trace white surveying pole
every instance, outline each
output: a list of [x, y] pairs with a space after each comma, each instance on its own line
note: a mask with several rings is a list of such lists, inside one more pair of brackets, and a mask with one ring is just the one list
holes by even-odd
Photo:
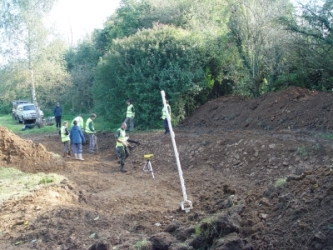
[[173, 131], [171, 122], [171, 118], [167, 108], [165, 97], [165, 93], [162, 89], [161, 94], [164, 108], [166, 112], [169, 129], [174, 151], [175, 156], [181, 185], [183, 197], [183, 200], [180, 205], [182, 210], [185, 210], [186, 213], [190, 212], [190, 209], [192, 209], [192, 202], [187, 199], [187, 197], [185, 185], [183, 175], [179, 158], [179, 154], [177, 148], [174, 131]]

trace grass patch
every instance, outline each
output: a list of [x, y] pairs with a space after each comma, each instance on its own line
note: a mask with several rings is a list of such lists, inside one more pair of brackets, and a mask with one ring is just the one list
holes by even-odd
[[279, 178], [274, 184], [275, 187], [279, 187], [285, 184], [287, 179], [288, 178]]
[[23, 197], [31, 192], [31, 191], [50, 184], [50, 183], [55, 184], [60, 183], [65, 177], [55, 174], [36, 173], [36, 174], [25, 173], [17, 169], [13, 168], [8, 168], [0, 167], [0, 200], [6, 200], [12, 198], [19, 198]]
[[20, 123], [20, 124], [15, 120], [13, 119], [11, 115], [1, 115], [0, 118], [0, 126], [6, 127], [9, 130], [18, 135], [23, 134], [40, 134], [54, 132], [55, 130], [55, 125], [53, 126], [43, 126], [42, 128], [38, 128], [36, 127], [32, 129], [27, 129], [29, 130], [22, 131], [22, 129], [24, 126], [24, 124]]
[[313, 155], [318, 151], [320, 150], [320, 146], [319, 144], [315, 144], [311, 146], [302, 146], [297, 148], [296, 151], [297, 154], [303, 157], [305, 157]]
[[135, 243], [134, 248], [136, 250], [148, 250], [152, 249], [152, 245], [151, 242], [145, 239], [141, 240]]
[[309, 155], [309, 153], [306, 149], [305, 146], [300, 146], [302, 147], [298, 147], [296, 151], [297, 154], [303, 157], [305, 157]]
[[[22, 135], [45, 134], [53, 134], [57, 133], [54, 120], [54, 125], [50, 126], [43, 126], [42, 128], [34, 127], [33, 129], [29, 129], [22, 131], [24, 124], [21, 123], [19, 124], [13, 119], [11, 115], [0, 115], [0, 126], [6, 127], [10, 131], [11, 131], [17, 135]], [[121, 122], [118, 124], [111, 124], [103, 119], [102, 117], [98, 116], [94, 122], [94, 126], [97, 132], [101, 132], [104, 131], [113, 133], [121, 126]], [[164, 129], [159, 129], [139, 130], [135, 128], [133, 133], [150, 132], [160, 132]], [[70, 124], [76, 116], [68, 115], [64, 115], [62, 118], [62, 123], [67, 120]], [[90, 114], [82, 114], [83, 119], [85, 123]], [[46, 119], [49, 116], [45, 116]]]
[[[6, 127], [9, 130], [18, 135], [27, 134], [49, 134], [56, 133], [55, 119], [54, 121], [54, 125], [50, 126], [43, 126], [42, 128], [38, 128], [36, 125], [33, 129], [29, 129], [22, 131], [22, 129], [25, 125], [21, 123], [17, 123], [17, 121], [13, 119], [11, 115], [0, 115], [0, 126]], [[94, 122], [94, 124], [96, 131], [109, 131], [114, 132], [120, 127], [121, 123], [121, 122], [117, 125], [104, 121], [103, 118], [98, 116]], [[62, 123], [67, 120], [70, 124], [76, 116], [67, 115], [63, 115], [61, 123]], [[90, 116], [90, 114], [83, 114], [82, 116], [84, 120], [84, 126], [86, 121]], [[45, 116], [46, 119], [49, 116]]]
[[321, 134], [317, 134], [316, 136], [322, 139], [328, 139], [333, 140], [333, 134], [331, 133], [319, 133]]

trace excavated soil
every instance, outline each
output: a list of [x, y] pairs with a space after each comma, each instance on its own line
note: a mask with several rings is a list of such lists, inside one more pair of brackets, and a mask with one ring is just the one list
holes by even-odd
[[[86, 154], [88, 145], [84, 145], [83, 161], [59, 157], [63, 148], [57, 133], [45, 135], [14, 135], [4, 128], [0, 128], [0, 160], [3, 167], [14, 166], [26, 172], [53, 172], [67, 177], [59, 184], [36, 190], [24, 198], [0, 201], [0, 249], [87, 249], [91, 250], [116, 249], [263, 249], [326, 249], [333, 249], [333, 145], [326, 133], [333, 133], [333, 94], [316, 92], [297, 88], [289, 88], [281, 92], [268, 94], [253, 100], [228, 96], [210, 101], [201, 107], [188, 119], [174, 129], [182, 170], [180, 175], [178, 171], [171, 137], [160, 132], [142, 133], [132, 133], [131, 139], [139, 141], [140, 145], [132, 144], [131, 154], [126, 163], [127, 173], [120, 173], [115, 150], [115, 141], [111, 132], [98, 133], [98, 154]], [[154, 154], [151, 160], [155, 181], [150, 172], [142, 171], [146, 162], [144, 154]], [[193, 206], [188, 213], [180, 208], [185, 197]], [[186, 189], [182, 192], [180, 177], [183, 176]], [[189, 208], [189, 203], [185, 203], [183, 208]], [[98, 128], [98, 118], [95, 122]]]

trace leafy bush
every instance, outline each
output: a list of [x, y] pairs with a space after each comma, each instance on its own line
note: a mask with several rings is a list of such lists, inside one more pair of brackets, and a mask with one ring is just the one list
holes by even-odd
[[162, 25], [156, 25], [151, 29], [143, 30], [130, 37], [115, 40], [111, 49], [100, 61], [96, 70], [96, 74], [93, 89], [94, 96], [96, 101], [96, 107], [99, 113], [106, 117], [107, 120], [113, 123], [120, 123], [124, 118], [124, 113], [126, 110], [125, 100], [131, 99], [135, 108], [136, 114], [135, 118], [138, 129], [159, 128], [162, 126], [160, 119], [162, 107], [162, 103], [160, 91], [164, 90], [170, 103], [175, 121], [178, 122], [183, 119], [188, 112], [195, 109], [194, 97], [206, 86], [207, 80], [205, 77], [205, 47], [197, 42], [190, 32], [170, 26]]

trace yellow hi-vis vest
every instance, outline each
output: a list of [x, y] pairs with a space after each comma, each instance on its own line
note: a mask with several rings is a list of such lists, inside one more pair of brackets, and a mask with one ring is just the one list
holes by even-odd
[[122, 147], [123, 145], [122, 143], [118, 142], [118, 140], [122, 141], [126, 141], [127, 139], [126, 135], [126, 131], [120, 128], [116, 131], [120, 131], [120, 135], [119, 136], [117, 139], [116, 144], [117, 147]]
[[79, 117], [74, 118], [71, 124], [71, 126], [74, 126], [74, 121], [76, 120], [77, 121], [77, 125], [82, 129], [84, 128], [84, 122], [82, 117], [78, 116]]
[[[88, 133], [94, 133], [94, 129], [93, 120], [90, 118], [88, 118], [86, 124], [85, 132]], [[89, 127], [89, 123], [91, 122], [92, 124], [92, 129], [93, 129], [92, 131]]]
[[69, 135], [65, 135], [65, 131], [66, 127], [64, 126], [62, 126], [61, 129], [61, 141], [64, 142], [71, 140], [70, 139], [70, 135], [68, 134]]
[[128, 118], [132, 118], [134, 115], [134, 108], [132, 104], [131, 104], [129, 105], [128, 105], [126, 113], [126, 117]]
[[[161, 117], [163, 120], [167, 118], [167, 114], [164, 106], [162, 109], [162, 117]], [[171, 119], [171, 109], [169, 105], [170, 104], [165, 105], [167, 106], [167, 109], [169, 113]]]

